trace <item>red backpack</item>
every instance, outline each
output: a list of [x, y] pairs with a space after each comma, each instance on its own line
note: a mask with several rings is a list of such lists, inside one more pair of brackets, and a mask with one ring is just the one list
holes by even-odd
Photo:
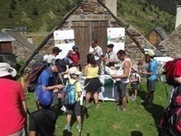
[[172, 97], [170, 105], [168, 106], [164, 113], [163, 117], [161, 119], [159, 127], [159, 136], [181, 136], [181, 86], [179, 86], [174, 92], [173, 97]]
[[164, 68], [165, 72], [163, 74], [167, 75], [166, 76], [166, 83], [173, 86], [178, 86], [178, 84], [174, 81], [174, 77], [173, 73], [175, 68], [175, 65], [177, 61], [181, 60], [181, 58], [177, 59], [175, 59], [171, 61], [166, 62], [166, 63], [163, 68]]

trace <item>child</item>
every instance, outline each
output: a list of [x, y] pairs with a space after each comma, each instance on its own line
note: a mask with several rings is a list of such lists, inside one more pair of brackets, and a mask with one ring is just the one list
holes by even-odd
[[56, 119], [56, 113], [52, 110], [50, 110], [50, 106], [51, 106], [53, 100], [53, 96], [52, 92], [51, 92], [47, 90], [44, 90], [39, 93], [38, 102], [39, 109], [38, 110], [31, 113], [29, 118], [29, 136], [53, 136], [54, 134]]
[[82, 94], [82, 89], [81, 85], [78, 81], [78, 78], [81, 73], [76, 67], [73, 67], [69, 69], [70, 79], [70, 84], [74, 84], [75, 82], [76, 98], [76, 102], [75, 104], [70, 106], [68, 105], [66, 105], [66, 107], [67, 111], [66, 109], [67, 116], [66, 121], [66, 125], [64, 129], [65, 130], [69, 131], [70, 133], [71, 129], [71, 125], [70, 127], [71, 120], [73, 113], [74, 113], [77, 119], [78, 124], [77, 127], [77, 128], [80, 133], [81, 129], [81, 111], [80, 98]]
[[132, 91], [133, 89], [133, 93], [131, 97], [131, 101], [132, 99], [133, 101], [137, 99], [136, 98], [138, 93], [138, 86], [140, 82], [141, 79], [139, 74], [138, 73], [138, 66], [137, 65], [133, 65], [132, 67], [131, 80], [130, 78], [131, 85]]

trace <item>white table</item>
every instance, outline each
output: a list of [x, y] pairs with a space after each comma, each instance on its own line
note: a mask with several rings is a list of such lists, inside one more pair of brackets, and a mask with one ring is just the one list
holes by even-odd
[[[101, 91], [100, 89], [99, 96], [99, 100], [106, 101], [117, 101], [118, 99], [118, 94], [116, 90], [115, 81], [108, 75], [100, 75], [99, 78], [102, 84]], [[83, 87], [84, 89], [84, 85], [85, 77], [81, 76], [83, 77], [80, 77], [79, 81]], [[86, 90], [82, 89], [84, 90], [83, 92], [82, 99], [83, 101], [83, 98], [86, 94]]]

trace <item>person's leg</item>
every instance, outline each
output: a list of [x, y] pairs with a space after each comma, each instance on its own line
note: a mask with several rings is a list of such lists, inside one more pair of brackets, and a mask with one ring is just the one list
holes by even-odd
[[117, 105], [122, 105], [122, 100], [121, 102], [122, 98], [121, 93], [120, 83], [118, 82], [116, 82], [117, 92], [118, 94], [118, 98]]
[[94, 98], [95, 104], [98, 104], [98, 99], [99, 95], [98, 97], [98, 92], [96, 91], [93, 96]]
[[126, 104], [127, 100], [126, 97], [123, 97], [122, 100], [122, 107], [124, 111], [126, 108]]
[[81, 126], [81, 116], [76, 116], [78, 124]]
[[71, 120], [72, 115], [67, 114], [66, 123], [66, 124], [70, 126]]
[[81, 115], [81, 108], [80, 101], [77, 101], [75, 105], [74, 111], [77, 121], [78, 125], [77, 123], [77, 130], [80, 132], [82, 128], [82, 124]]
[[148, 102], [151, 103], [153, 102], [154, 97], [154, 93], [156, 85], [156, 80], [148, 80]]
[[135, 98], [136, 98], [138, 94], [138, 90], [136, 88], [134, 91]]
[[99, 108], [99, 103], [98, 105], [99, 101], [99, 93], [96, 91], [94, 94], [95, 107], [98, 108]]
[[73, 116], [73, 107], [66, 107], [67, 109], [66, 124], [64, 128], [64, 130], [66, 130], [70, 132], [71, 130], [71, 125], [70, 127], [71, 120], [72, 114]]
[[124, 112], [126, 109], [126, 101], [127, 103], [126, 94], [126, 89], [127, 83], [120, 83], [121, 93], [122, 97], [121, 95], [122, 100], [121, 98], [122, 103], [122, 107], [121, 107]]
[[89, 104], [91, 96], [91, 92], [87, 91], [86, 92], [86, 104]]

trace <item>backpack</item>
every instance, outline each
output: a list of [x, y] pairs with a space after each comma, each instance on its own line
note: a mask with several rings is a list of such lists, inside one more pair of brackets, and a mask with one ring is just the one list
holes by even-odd
[[29, 71], [27, 77], [25, 81], [27, 90], [29, 91], [27, 92], [34, 92], [38, 83], [38, 78], [42, 72], [42, 71], [48, 67], [48, 64], [44, 62], [38, 61], [36, 61], [32, 66], [31, 70]]
[[159, 136], [181, 136], [181, 86], [179, 87], [178, 87], [175, 91], [173, 95], [172, 100], [170, 104], [165, 111], [163, 117], [161, 119], [159, 127]]
[[180, 57], [179, 59], [175, 59], [171, 61], [166, 62], [166, 63], [163, 68], [164, 68], [165, 71], [162, 73], [165, 74], [166, 78], [166, 83], [173, 86], [178, 86], [178, 85], [174, 80], [173, 72], [174, 72], [176, 62], [180, 60], [181, 60]]
[[67, 83], [64, 88], [63, 90], [64, 96], [63, 102], [65, 106], [66, 105], [71, 106], [75, 104], [76, 100], [76, 90], [75, 86], [78, 81], [74, 81], [76, 82], [73, 84]]

